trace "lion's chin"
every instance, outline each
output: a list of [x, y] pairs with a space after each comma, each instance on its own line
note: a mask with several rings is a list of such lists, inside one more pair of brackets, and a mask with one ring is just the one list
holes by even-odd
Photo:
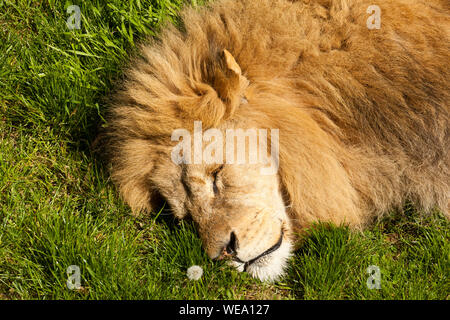
[[234, 267], [240, 272], [245, 271], [254, 277], [262, 281], [270, 282], [274, 282], [280, 279], [284, 275], [286, 267], [288, 266], [288, 261], [291, 256], [292, 252], [292, 245], [289, 241], [285, 240], [277, 250], [267, 255], [260, 258], [246, 267], [244, 263], [239, 262], [235, 261], [230, 261], [230, 264]]

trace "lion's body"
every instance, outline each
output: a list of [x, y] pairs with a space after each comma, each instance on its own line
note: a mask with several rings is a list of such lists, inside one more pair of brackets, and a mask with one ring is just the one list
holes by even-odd
[[[234, 1], [224, 0], [211, 5], [211, 9], [186, 9], [183, 13], [183, 32], [169, 26], [161, 35], [161, 42], [146, 46], [142, 50], [145, 60], [137, 62], [123, 91], [116, 96], [112, 119], [113, 145], [116, 154], [113, 174], [124, 197], [134, 210], [150, 209], [149, 199], [155, 187], [150, 181], [155, 160], [149, 161], [147, 146], [157, 147], [161, 155], [171, 146], [170, 135], [175, 128], [191, 128], [194, 120], [200, 120], [208, 127], [235, 127], [280, 128], [280, 188], [294, 229], [300, 229], [317, 220], [361, 226], [392, 208], [401, 206], [409, 199], [422, 209], [429, 210], [436, 206], [449, 216], [450, 170], [450, 105], [450, 6], [448, 1], [392, 0], [319, 0], [315, 1], [255, 0]], [[214, 67], [218, 52], [226, 48], [235, 58], [249, 84], [246, 88], [219, 82]], [[373, 13], [366, 11], [371, 4], [381, 7], [381, 29], [369, 29], [366, 22]], [[249, 103], [241, 106], [238, 98], [245, 89]]]

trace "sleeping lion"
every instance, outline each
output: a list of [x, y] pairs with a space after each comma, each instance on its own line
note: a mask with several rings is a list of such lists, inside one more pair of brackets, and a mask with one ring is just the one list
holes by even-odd
[[182, 9], [179, 29], [171, 25], [164, 26], [159, 38], [143, 45], [126, 73], [127, 79], [112, 97], [107, 147], [111, 155], [112, 178], [134, 214], [159, 210], [158, 201], [166, 201], [176, 218], [189, 218], [194, 221], [208, 256], [213, 259], [227, 258], [238, 268], [262, 280], [274, 281], [283, 274], [296, 241], [309, 226], [318, 221], [347, 226], [359, 230], [391, 210], [402, 207], [409, 200], [423, 213], [436, 208], [450, 217], [450, 156], [449, 102], [450, 98], [450, 2], [446, 0], [220, 0], [201, 8]]

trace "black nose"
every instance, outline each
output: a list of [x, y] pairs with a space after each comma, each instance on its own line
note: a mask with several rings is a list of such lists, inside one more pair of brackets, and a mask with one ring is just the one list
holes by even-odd
[[236, 236], [234, 232], [231, 232], [230, 236], [230, 240], [225, 249], [225, 253], [232, 256], [236, 255], [237, 251], [237, 241]]
[[230, 240], [228, 244], [225, 249], [225, 252], [230, 255], [234, 255], [236, 254], [237, 246], [237, 241], [236, 236], [234, 232], [231, 232], [230, 236]]

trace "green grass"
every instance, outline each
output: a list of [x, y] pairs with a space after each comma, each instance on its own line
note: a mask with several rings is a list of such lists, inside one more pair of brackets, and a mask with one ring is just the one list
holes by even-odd
[[[130, 210], [118, 197], [105, 168], [90, 149], [99, 128], [104, 122], [102, 116], [105, 112], [104, 97], [108, 96], [138, 42], [155, 34], [163, 21], [176, 21], [176, 12], [184, 2], [163, 0], [86, 0], [72, 3], [53, 0], [0, 0], [0, 299], [296, 299], [448, 299], [450, 290], [448, 277], [450, 262], [450, 223], [438, 213], [424, 217], [409, 208], [381, 221], [361, 234], [342, 228], [317, 225], [293, 257], [286, 277], [276, 284], [264, 284], [219, 262], [211, 262], [204, 253], [193, 226], [187, 222], [177, 223], [164, 211], [152, 217], [134, 218], [129, 214]], [[80, 4], [82, 15], [81, 30], [69, 30], [66, 25], [67, 15], [66, 8], [71, 4]], [[71, 265], [79, 265], [81, 272], [81, 289], [68, 290], [66, 269]], [[368, 290], [366, 282], [369, 275], [366, 270], [369, 265], [379, 266], [381, 273], [381, 289]], [[200, 281], [189, 281], [185, 269], [194, 264], [202, 266], [205, 272]]]

